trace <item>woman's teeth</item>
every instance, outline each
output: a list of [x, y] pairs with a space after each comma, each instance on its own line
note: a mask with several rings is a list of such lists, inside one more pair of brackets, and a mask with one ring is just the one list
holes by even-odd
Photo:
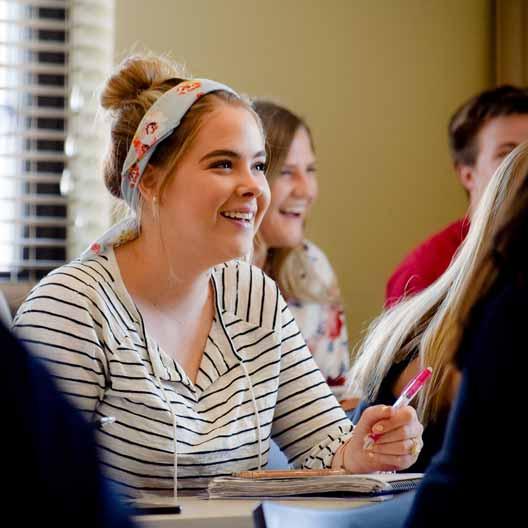
[[304, 213], [304, 209], [298, 208], [288, 208], [286, 209], [280, 209], [280, 213], [288, 215], [300, 216], [301, 215]]
[[251, 222], [254, 216], [254, 213], [231, 212], [230, 212], [224, 212], [220, 213], [225, 217], [243, 221], [247, 222]]

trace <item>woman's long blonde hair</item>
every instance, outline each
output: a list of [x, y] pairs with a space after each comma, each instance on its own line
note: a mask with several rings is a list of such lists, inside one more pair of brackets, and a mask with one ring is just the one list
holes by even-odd
[[[267, 252], [263, 268], [278, 284], [283, 296], [287, 299], [294, 299], [302, 301], [321, 303], [340, 303], [340, 297], [338, 287], [335, 280], [329, 283], [323, 279], [310, 259], [303, 244], [294, 248], [270, 248]], [[262, 121], [266, 137], [266, 146], [268, 160], [266, 174], [270, 185], [280, 174], [295, 135], [300, 128], [304, 128], [309, 136], [311, 148], [315, 152], [311, 130], [303, 119], [286, 108], [270, 101], [262, 100], [255, 100], [252, 105]], [[258, 255], [259, 246], [264, 243], [259, 233], [255, 238], [255, 248]]]
[[480, 292], [488, 288], [496, 276], [497, 269], [489, 255], [497, 234], [504, 226], [505, 219], [514, 206], [517, 191], [525, 179], [528, 168], [528, 142], [517, 148], [502, 162], [489, 183], [472, 220], [468, 235], [447, 270], [437, 281], [421, 292], [403, 301], [381, 314], [370, 326], [365, 338], [358, 348], [357, 359], [348, 375], [349, 385], [349, 394], [373, 401], [377, 396], [381, 383], [394, 363], [403, 360], [417, 350], [421, 368], [431, 366], [433, 370], [432, 378], [418, 397], [417, 409], [420, 420], [425, 424], [436, 419], [441, 412], [449, 407], [454, 356], [458, 348], [469, 312]]

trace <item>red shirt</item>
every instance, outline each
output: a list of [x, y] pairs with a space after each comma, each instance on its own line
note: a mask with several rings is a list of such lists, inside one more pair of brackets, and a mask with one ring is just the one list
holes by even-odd
[[454, 222], [438, 233], [428, 239], [407, 255], [394, 272], [387, 283], [385, 306], [389, 307], [397, 303], [404, 297], [421, 291], [438, 279], [448, 267], [456, 251], [465, 238], [469, 229], [469, 221], [465, 218]]

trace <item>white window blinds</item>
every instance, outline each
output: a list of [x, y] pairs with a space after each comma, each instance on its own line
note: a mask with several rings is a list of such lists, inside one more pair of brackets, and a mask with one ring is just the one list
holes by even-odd
[[103, 151], [104, 131], [95, 124], [96, 106], [96, 91], [110, 72], [113, 53], [113, 1], [106, 0], [0, 0], [0, 279], [14, 281], [38, 279], [76, 254], [89, 243], [90, 237], [107, 227], [109, 205], [104, 193], [98, 168]]
[[68, 155], [68, 166], [62, 181], [62, 191], [68, 196], [70, 225], [67, 248], [69, 258], [77, 257], [90, 243], [107, 229], [111, 220], [111, 206], [113, 202], [111, 196], [104, 186], [101, 170], [101, 165], [107, 151], [110, 134], [108, 124], [98, 115], [99, 101], [99, 92], [113, 69], [114, 39], [114, 0], [77, 0], [71, 2], [70, 23], [70, 59], [69, 63], [70, 89], [68, 132], [65, 151]]

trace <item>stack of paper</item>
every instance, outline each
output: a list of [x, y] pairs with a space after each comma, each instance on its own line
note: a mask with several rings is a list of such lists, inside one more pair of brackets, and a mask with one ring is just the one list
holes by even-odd
[[327, 495], [338, 496], [365, 494], [370, 495], [393, 493], [415, 489], [419, 483], [423, 475], [422, 473], [398, 473], [345, 474], [322, 476], [310, 476], [308, 470], [305, 477], [290, 477], [286, 475], [281, 477], [275, 477], [243, 478], [235, 476], [229, 477], [217, 477], [210, 482], [208, 490], [210, 498], [245, 497], [267, 497], [304, 496], [308, 495], [323, 496]]

